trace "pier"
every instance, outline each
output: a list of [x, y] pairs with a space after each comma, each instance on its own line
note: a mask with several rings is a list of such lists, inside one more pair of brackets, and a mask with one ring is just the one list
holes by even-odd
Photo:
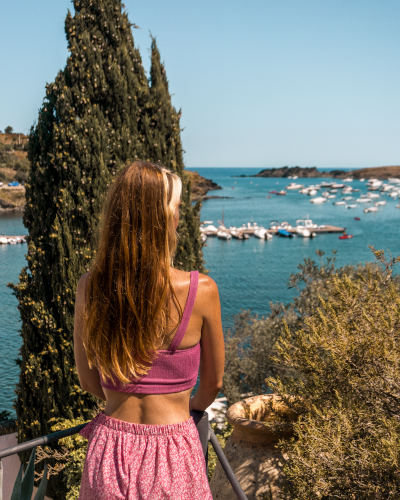
[[[201, 231], [202, 235], [223, 237], [221, 233], [236, 238], [240, 235], [244, 236], [244, 235], [260, 237], [261, 236], [255, 232], [260, 232], [260, 230], [264, 230], [266, 234], [272, 236], [277, 235], [279, 229], [284, 229], [293, 235], [300, 234], [298, 228], [303, 226], [297, 226], [293, 227], [286, 223], [278, 224], [269, 228], [265, 228], [256, 224], [258, 223], [249, 223], [240, 227], [233, 227], [227, 228], [221, 224], [217, 229], [215, 226], [202, 226]], [[337, 226], [320, 224], [322, 225], [313, 224], [305, 228], [308, 229], [313, 233], [319, 234], [326, 233], [343, 233], [346, 228]]]
[[27, 236], [25, 235], [16, 235], [12, 236], [0, 234], [0, 245], [3, 244], [9, 244], [26, 243], [26, 240]]

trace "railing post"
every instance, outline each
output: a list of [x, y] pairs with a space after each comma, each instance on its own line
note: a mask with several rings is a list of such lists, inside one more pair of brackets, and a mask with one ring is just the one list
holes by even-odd
[[193, 418], [196, 425], [199, 435], [206, 463], [206, 469], [208, 475], [208, 452], [209, 430], [209, 426], [208, 413], [205, 411], [201, 411], [193, 410], [189, 413]]

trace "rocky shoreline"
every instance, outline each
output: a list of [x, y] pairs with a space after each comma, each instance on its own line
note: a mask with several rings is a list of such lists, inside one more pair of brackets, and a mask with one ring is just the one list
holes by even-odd
[[286, 178], [296, 176], [299, 178], [335, 178], [339, 179], [349, 177], [356, 179], [373, 177], [382, 180], [386, 180], [392, 177], [400, 177], [400, 166], [380, 167], [373, 167], [349, 171], [337, 170], [339, 169], [328, 171], [320, 171], [315, 167], [300, 167], [298, 166], [292, 167], [284, 166], [286, 167], [265, 169], [254, 175], [249, 175], [231, 176], [234, 177], [256, 177], [279, 178]]
[[203, 177], [196, 171], [192, 171], [186, 170], [186, 173], [190, 175], [191, 180], [192, 194], [192, 201], [197, 201], [201, 199], [222, 198], [218, 196], [207, 196], [208, 191], [223, 189], [220, 186], [211, 180]]
[[[25, 207], [25, 186], [11, 187], [5, 187], [0, 188], [0, 213], [7, 212], [23, 212]], [[206, 194], [210, 191], [218, 190], [222, 188], [214, 182], [201, 176], [198, 172], [186, 171], [190, 176], [192, 184], [192, 201], [205, 200], [215, 198], [228, 198], [230, 197], [211, 196]]]

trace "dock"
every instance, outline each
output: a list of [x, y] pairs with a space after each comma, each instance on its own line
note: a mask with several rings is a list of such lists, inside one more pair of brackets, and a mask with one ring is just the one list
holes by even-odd
[[[337, 226], [329, 225], [320, 225], [316, 227], [309, 230], [317, 234], [328, 233], [343, 233], [346, 228]], [[236, 227], [233, 231], [242, 234], [253, 235], [256, 230], [261, 228], [261, 226], [257, 226], [245, 227]], [[207, 236], [217, 236], [217, 231], [208, 231], [204, 228], [201, 233]], [[284, 229], [293, 234], [298, 234], [296, 227], [289, 227], [285, 226]], [[269, 228], [265, 228], [267, 232], [272, 235], [276, 235], [278, 233], [278, 229]], [[229, 228], [222, 230], [230, 235], [232, 230]]]
[[11, 244], [22, 243], [26, 243], [27, 236], [25, 235], [5, 235], [1, 234], [0, 237], [0, 245], [3, 244]]
[[[330, 225], [321, 225], [316, 228], [312, 228], [312, 232], [314, 232], [318, 234], [325, 233], [342, 233], [344, 232], [346, 228]], [[287, 231], [292, 233], [297, 234], [297, 232], [296, 228], [285, 228]], [[268, 232], [272, 234], [276, 234], [277, 233], [277, 229], [268, 229]]]

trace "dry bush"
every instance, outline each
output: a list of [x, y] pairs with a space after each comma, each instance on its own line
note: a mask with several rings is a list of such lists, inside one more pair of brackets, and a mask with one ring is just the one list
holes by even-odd
[[[289, 288], [296, 288], [298, 293], [288, 305], [270, 303], [270, 313], [264, 317], [260, 318], [249, 311], [242, 311], [234, 319], [233, 327], [228, 330], [226, 337], [226, 359], [223, 392], [228, 399], [230, 405], [242, 399], [241, 394], [265, 394], [268, 390], [267, 377], [274, 376], [283, 371], [290, 372], [290, 368], [272, 360], [276, 354], [276, 342], [284, 333], [286, 324], [291, 329], [300, 329], [304, 323], [305, 319], [312, 315], [322, 299], [329, 296], [329, 280], [333, 275], [344, 276], [365, 275], [368, 271], [365, 265], [351, 266], [335, 269], [335, 250], [332, 257], [323, 262], [324, 252], [317, 250], [317, 255], [322, 259], [319, 265], [311, 259], [305, 259], [303, 263], [298, 266], [299, 272], [291, 276], [288, 282]], [[375, 265], [371, 264], [372, 268], [376, 269]]]
[[285, 466], [287, 480], [286, 491], [290, 498], [298, 500], [329, 499], [394, 499], [400, 497], [400, 298], [398, 282], [393, 277], [393, 266], [399, 259], [386, 260], [382, 251], [376, 251], [374, 256], [383, 266], [383, 270], [368, 266], [360, 273], [333, 273], [326, 282], [325, 297], [319, 296], [319, 306], [304, 319], [301, 329], [287, 325], [276, 346], [278, 353], [272, 362], [286, 366], [289, 371], [274, 378], [270, 377], [268, 383], [300, 417], [294, 425], [296, 439], [280, 444], [288, 451], [289, 459]]

